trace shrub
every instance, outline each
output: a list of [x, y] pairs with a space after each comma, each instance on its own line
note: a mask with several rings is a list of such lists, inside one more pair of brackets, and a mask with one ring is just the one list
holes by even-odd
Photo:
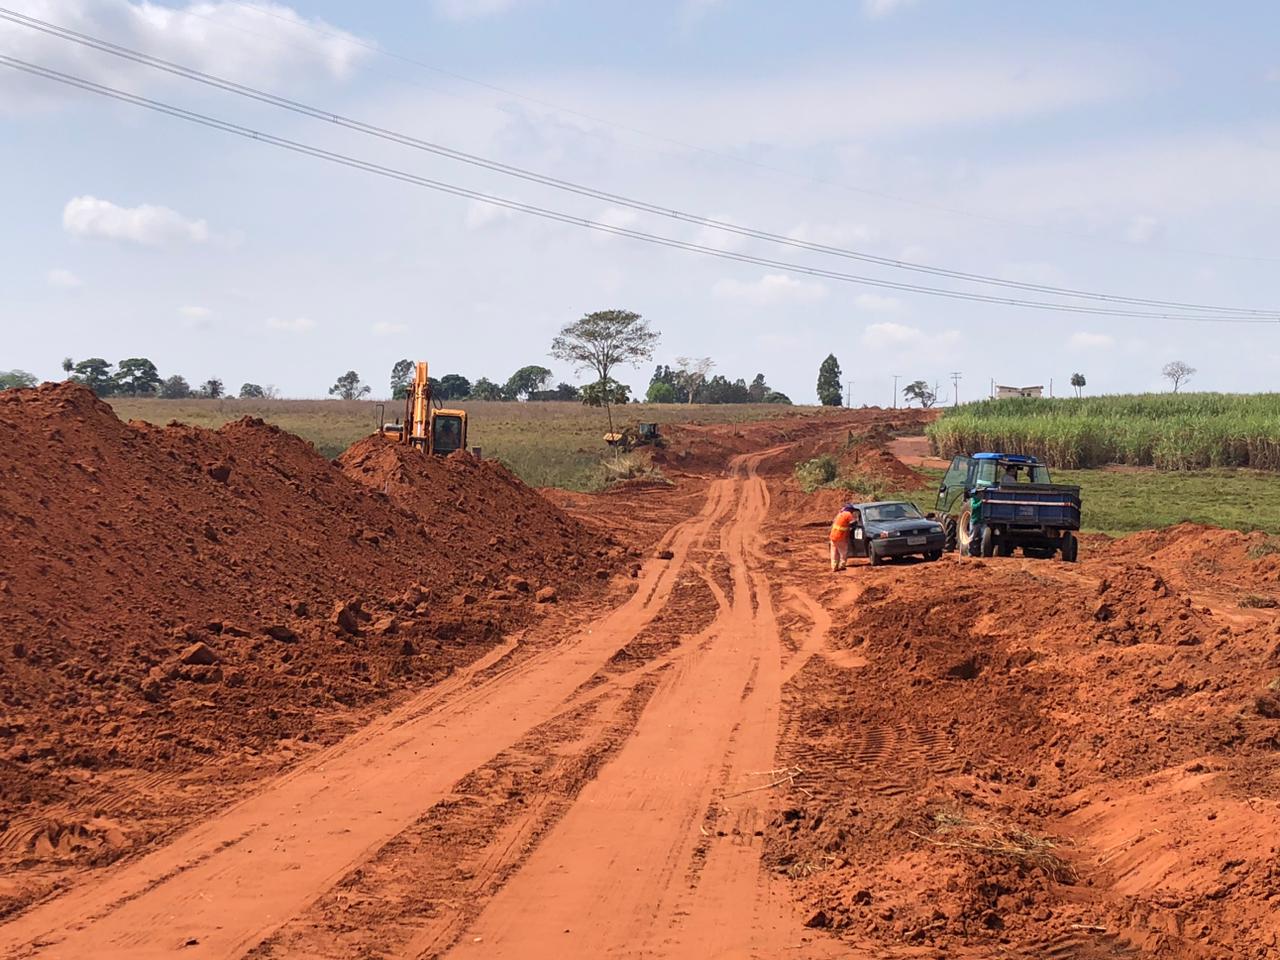
[[818, 488], [834, 481], [838, 473], [838, 464], [834, 457], [827, 455], [823, 455], [797, 464], [794, 470], [794, 476], [804, 493], [811, 493]]

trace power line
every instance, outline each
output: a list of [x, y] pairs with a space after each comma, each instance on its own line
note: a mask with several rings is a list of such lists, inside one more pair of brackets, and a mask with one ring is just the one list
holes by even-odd
[[[482, 80], [388, 49], [344, 31], [326, 30], [308, 21], [287, 17], [250, 0], [225, 0], [237, 5], [320, 36], [352, 43], [375, 54], [563, 114], [634, 134], [644, 138], [772, 174], [900, 204], [1027, 231], [1036, 231], [1087, 243], [1102, 243], [1134, 250], [1137, 244], [1116, 238], [1079, 233], [920, 200], [798, 172], [747, 157], [739, 156], [650, 131]], [[1160, 244], [1155, 249], [1184, 256], [1209, 257], [1257, 263], [1280, 263], [1279, 258], [1176, 247]], [[232, 26], [188, 8], [187, 15], [200, 16], [220, 26]], [[262, 38], [263, 34], [237, 27], [241, 31]], [[415, 82], [403, 77], [393, 78], [411, 84]], [[425, 87], [440, 92], [439, 88]]]
[[391, 179], [563, 223], [672, 248], [837, 281], [972, 302], [993, 303], [1066, 313], [1149, 319], [1261, 324], [1272, 324], [1280, 321], [1237, 317], [1192, 316], [1074, 305], [999, 297], [873, 278], [737, 252], [630, 229], [480, 192], [278, 136], [97, 83], [90, 80], [0, 54], [1, 65], [200, 125]]
[[1123, 296], [1019, 281], [922, 264], [799, 239], [711, 218], [605, 191], [480, 156], [384, 128], [219, 77], [1, 7], [0, 19], [219, 89], [384, 140], [580, 196], [584, 196], [671, 219], [794, 248], [882, 266], [983, 285], [1028, 291], [1052, 296], [1091, 301], [1280, 320], [1280, 311]]

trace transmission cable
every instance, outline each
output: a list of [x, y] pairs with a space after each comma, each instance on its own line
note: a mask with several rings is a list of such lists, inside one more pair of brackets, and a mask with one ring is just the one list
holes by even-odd
[[1149, 319], [1256, 324], [1274, 324], [1279, 320], [1232, 316], [1203, 316], [1094, 307], [1002, 297], [931, 287], [851, 274], [703, 245], [605, 223], [465, 188], [278, 136], [114, 88], [84, 78], [1, 54], [0, 65], [200, 125], [394, 180], [571, 225], [728, 260], [838, 281], [971, 302], [989, 303], [1075, 314]]
[[917, 263], [790, 237], [691, 213], [591, 187], [466, 152], [364, 122], [204, 72], [1, 7], [1, 19], [146, 66], [367, 135], [530, 182], [643, 212], [766, 242], [872, 264], [972, 283], [1082, 300], [1271, 319], [1280, 319], [1279, 310], [1235, 307], [1108, 294], [1007, 279]]

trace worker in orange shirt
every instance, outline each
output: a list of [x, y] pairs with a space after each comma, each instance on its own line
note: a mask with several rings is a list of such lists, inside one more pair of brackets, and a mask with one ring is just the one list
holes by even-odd
[[845, 504], [835, 518], [830, 531], [830, 552], [831, 570], [834, 572], [845, 569], [849, 550], [849, 542], [852, 529], [859, 523], [859, 511], [851, 504]]

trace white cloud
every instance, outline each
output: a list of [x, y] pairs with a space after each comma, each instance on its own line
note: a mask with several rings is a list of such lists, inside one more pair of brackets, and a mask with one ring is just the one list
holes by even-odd
[[48, 271], [46, 276], [47, 282], [52, 286], [70, 289], [82, 286], [82, 280], [66, 268], [56, 268]]
[[901, 9], [914, 5], [917, 0], [863, 0], [863, 9], [865, 14], [872, 19], [877, 19], [888, 16]]
[[702, 84], [695, 96], [674, 79], [629, 79], [603, 72], [562, 76], [538, 89], [538, 97], [553, 102], [571, 102], [585, 114], [626, 117], [628, 125], [715, 150], [776, 148], [789, 150], [854, 143], [868, 149], [877, 141], [922, 133], [933, 139], [955, 130], [1013, 127], [1027, 120], [1129, 98], [1152, 87], [1154, 70], [1142, 59], [1116, 56], [1093, 48], [1067, 47], [978, 52], [900, 61], [860, 60], [784, 72], [764, 72], [752, 79], [725, 76]]
[[313, 329], [316, 325], [314, 320], [304, 317], [287, 319], [272, 317], [266, 320], [266, 325], [268, 329], [297, 334], [306, 333]]
[[517, 6], [522, 0], [434, 0], [433, 6], [438, 15], [448, 20], [461, 21], [482, 18], [505, 13]]
[[[267, 0], [245, 3], [228, 0], [198, 0], [179, 7], [127, 0], [19, 0], [18, 11], [85, 33], [109, 37], [117, 43], [198, 69], [250, 83], [308, 85], [317, 75], [343, 80], [370, 51], [364, 41], [319, 19], [305, 17], [289, 6]], [[121, 59], [103, 55], [91, 56], [80, 46], [31, 29], [8, 24], [0, 32], [0, 52], [136, 92], [177, 81]], [[0, 98], [0, 107], [22, 108], [68, 95], [59, 85], [30, 77], [21, 84], [7, 80]]]
[[376, 321], [371, 328], [373, 333], [378, 336], [385, 336], [401, 334], [408, 332], [409, 328], [407, 324], [384, 321]]
[[787, 233], [789, 238], [809, 243], [830, 246], [845, 247], [867, 244], [876, 239], [877, 233], [873, 228], [864, 224], [848, 222], [840, 223], [819, 223], [803, 222]]
[[508, 208], [472, 199], [468, 204], [464, 220], [466, 228], [470, 230], [476, 230], [509, 220], [514, 216], [514, 211]]
[[828, 292], [826, 286], [813, 281], [801, 280], [785, 274], [768, 274], [753, 282], [746, 282], [730, 278], [719, 279], [713, 286], [712, 293], [716, 298], [750, 303], [758, 305], [770, 305], [786, 302], [812, 302], [825, 298]]
[[863, 332], [862, 341], [868, 347], [874, 349], [899, 350], [908, 350], [933, 356], [943, 353], [960, 342], [960, 335], [958, 331], [952, 330], [934, 334], [917, 327], [891, 322], [882, 322], [868, 325]]
[[1162, 222], [1152, 216], [1140, 215], [1132, 218], [1126, 228], [1124, 236], [1128, 242], [1138, 244], [1148, 243], [1159, 236], [1163, 230]]
[[195, 320], [201, 320], [207, 318], [212, 315], [212, 310], [206, 307], [191, 305], [179, 307], [178, 313], [185, 318]]
[[873, 312], [897, 312], [902, 308], [903, 304], [898, 298], [870, 293], [861, 293], [854, 298], [854, 304], [857, 309]]
[[1070, 339], [1072, 346], [1081, 349], [1104, 349], [1114, 347], [1115, 339], [1111, 335], [1084, 331], [1073, 333]]
[[81, 196], [68, 201], [63, 212], [63, 227], [72, 236], [100, 238], [156, 246], [171, 245], [177, 243], [203, 243], [210, 239], [210, 231], [205, 220], [188, 218], [166, 207], [144, 204], [133, 208], [119, 206], [111, 202], [88, 196]]

